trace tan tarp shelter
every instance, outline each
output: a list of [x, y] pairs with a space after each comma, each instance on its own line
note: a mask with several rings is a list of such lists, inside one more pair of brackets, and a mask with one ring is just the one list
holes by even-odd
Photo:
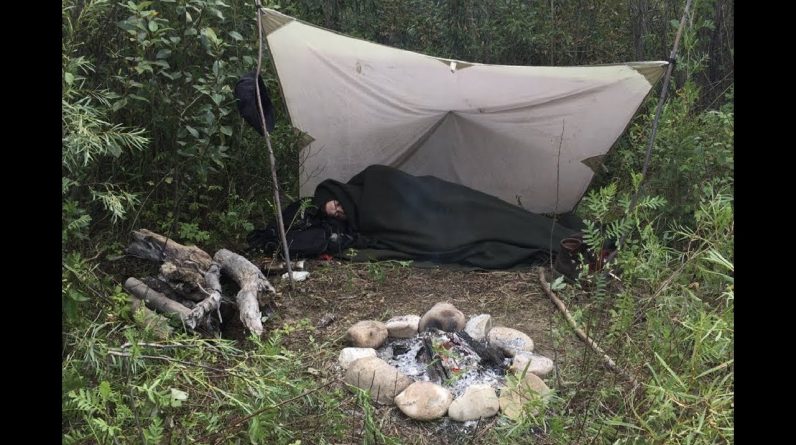
[[325, 30], [266, 8], [263, 26], [292, 124], [308, 137], [301, 154], [300, 195], [310, 196], [318, 183], [327, 178], [346, 181], [370, 164], [386, 164], [416, 175], [432, 175], [479, 190], [538, 213], [571, 211], [582, 197], [604, 155], [619, 138], [654, 83], [663, 75], [667, 62], [638, 62], [604, 66], [546, 67], [489, 65], [439, 58], [364, 41]]

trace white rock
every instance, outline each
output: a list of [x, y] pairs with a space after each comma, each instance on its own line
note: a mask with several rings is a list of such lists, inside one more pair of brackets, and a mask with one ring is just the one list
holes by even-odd
[[447, 389], [437, 384], [430, 382], [414, 382], [395, 397], [394, 401], [398, 408], [405, 414], [411, 418], [418, 420], [433, 420], [443, 417], [447, 412], [449, 407], [452, 402], [452, 395]]
[[551, 392], [550, 388], [537, 376], [531, 373], [526, 373], [525, 377], [521, 382], [516, 375], [508, 378], [505, 385], [501, 388], [499, 400], [500, 408], [501, 412], [506, 416], [514, 420], [521, 418], [524, 410], [533, 416], [538, 415], [546, 404]]
[[400, 338], [410, 338], [418, 333], [418, 325], [421, 317], [417, 315], [406, 315], [394, 317], [385, 322], [389, 337]]
[[387, 338], [388, 334], [386, 326], [381, 322], [370, 320], [366, 320], [358, 322], [349, 328], [345, 334], [345, 338], [353, 347], [372, 348], [377, 348], [382, 345]]
[[461, 422], [491, 417], [497, 414], [500, 406], [498, 397], [494, 389], [489, 384], [474, 384], [466, 388], [462, 396], [453, 401], [448, 409], [448, 416], [453, 420]]
[[[307, 279], [310, 273], [306, 271], [292, 271], [293, 281], [299, 282], [303, 281]], [[283, 279], [287, 280], [289, 276], [287, 272], [280, 277]]]
[[519, 352], [513, 357], [510, 369], [511, 371], [517, 374], [524, 372], [527, 365], [527, 372], [532, 373], [540, 377], [544, 377], [552, 371], [554, 367], [554, 362], [550, 358], [540, 355], [528, 352]]
[[515, 329], [504, 327], [493, 327], [487, 335], [489, 344], [501, 350], [505, 354], [510, 357], [514, 356], [519, 352], [532, 352], [534, 347], [533, 341], [529, 336], [522, 332]]
[[361, 348], [349, 347], [343, 349], [340, 353], [338, 357], [338, 362], [343, 369], [347, 370], [352, 362], [360, 358], [367, 357], [376, 357], [376, 350], [372, 348]]
[[393, 404], [396, 395], [402, 391], [412, 383], [411, 379], [383, 360], [377, 357], [364, 357], [353, 361], [349, 366], [345, 374], [345, 382], [351, 385], [369, 391], [372, 399], [383, 404]]
[[455, 308], [452, 304], [440, 302], [435, 305], [421, 317], [418, 326], [418, 331], [422, 332], [429, 328], [434, 328], [448, 332], [453, 332], [462, 330], [465, 326], [465, 318], [463, 313], [459, 310]]
[[472, 339], [479, 341], [484, 340], [487, 334], [492, 327], [491, 315], [487, 314], [481, 314], [471, 318], [467, 323], [464, 330]]

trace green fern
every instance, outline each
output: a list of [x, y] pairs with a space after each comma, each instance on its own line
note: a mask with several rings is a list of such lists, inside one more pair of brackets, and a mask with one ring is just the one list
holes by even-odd
[[584, 220], [585, 228], [583, 231], [583, 238], [587, 245], [591, 247], [603, 245], [604, 241], [604, 237], [602, 232], [597, 226], [595, 222], [588, 220]]
[[121, 430], [118, 426], [112, 425], [107, 422], [101, 418], [95, 417], [90, 419], [90, 421], [96, 429], [103, 433], [106, 437], [111, 438], [117, 437]]
[[609, 311], [611, 316], [610, 332], [615, 338], [618, 336], [622, 336], [630, 329], [635, 318], [636, 298], [630, 293], [624, 292], [616, 298], [614, 307]]
[[163, 436], [164, 431], [163, 422], [159, 416], [153, 416], [149, 425], [144, 431], [145, 442], [147, 445], [152, 444], [158, 444], [162, 442]]
[[634, 227], [634, 221], [628, 217], [624, 217], [624, 218], [610, 222], [607, 226], [605, 233], [608, 239], [618, 240], [630, 232]]
[[608, 297], [607, 288], [607, 278], [602, 274], [596, 274], [594, 277], [594, 287], [592, 292], [594, 300], [600, 301]]
[[82, 443], [86, 440], [86, 434], [83, 428], [75, 428], [70, 431], [64, 433], [62, 440], [62, 445], [72, 445]]
[[104, 409], [104, 407], [97, 396], [91, 391], [82, 388], [76, 391], [74, 389], [67, 394], [72, 403], [78, 410], [90, 415], [91, 415]]

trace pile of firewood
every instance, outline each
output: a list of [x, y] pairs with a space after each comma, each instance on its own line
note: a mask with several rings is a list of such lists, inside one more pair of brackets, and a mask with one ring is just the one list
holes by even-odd
[[129, 277], [123, 287], [134, 296], [133, 307], [139, 307], [142, 301], [148, 308], [180, 320], [186, 328], [211, 335], [219, 331], [220, 307], [223, 298], [220, 279], [222, 272], [235, 281], [240, 289], [235, 298], [241, 321], [246, 328], [258, 336], [263, 332], [262, 316], [260, 307], [269, 304], [276, 291], [259, 268], [244, 257], [225, 249], [218, 250], [213, 257], [195, 246], [184, 246], [168, 238], [148, 230], [142, 229], [133, 232], [133, 240], [125, 251], [128, 255], [160, 263], [159, 276], [141, 278]]

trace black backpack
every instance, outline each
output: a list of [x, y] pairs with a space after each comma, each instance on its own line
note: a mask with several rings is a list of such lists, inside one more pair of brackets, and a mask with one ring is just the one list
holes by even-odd
[[[297, 201], [287, 207], [283, 212], [283, 221], [285, 225], [287, 243], [289, 247], [291, 258], [313, 258], [323, 253], [341, 254], [353, 244], [354, 236], [348, 225], [344, 222], [322, 216], [318, 209], [302, 205], [302, 201]], [[280, 245], [279, 234], [276, 221], [272, 221], [263, 229], [256, 229], [248, 234], [247, 239], [250, 249], [259, 250], [271, 254], [279, 249]]]

